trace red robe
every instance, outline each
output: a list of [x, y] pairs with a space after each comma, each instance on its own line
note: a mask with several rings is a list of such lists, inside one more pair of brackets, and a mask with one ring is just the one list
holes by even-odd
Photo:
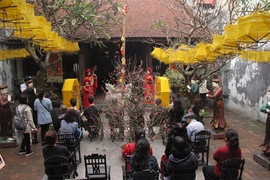
[[88, 107], [90, 104], [88, 100], [88, 98], [90, 95], [90, 88], [92, 87], [88, 86], [84, 86], [83, 88], [84, 94], [84, 108]]
[[148, 75], [148, 73], [145, 77], [144, 84], [144, 88], [143, 86], [144, 92], [144, 103], [147, 104], [153, 104], [154, 100], [155, 87], [154, 86], [154, 79], [152, 75]]
[[90, 105], [88, 101], [88, 97], [91, 95], [95, 96], [96, 94], [96, 90], [98, 86], [97, 77], [95, 74], [88, 76], [85, 77], [83, 81], [83, 84], [84, 86], [87, 81], [90, 85], [86, 88], [83, 88], [84, 96], [84, 108], [88, 107]]

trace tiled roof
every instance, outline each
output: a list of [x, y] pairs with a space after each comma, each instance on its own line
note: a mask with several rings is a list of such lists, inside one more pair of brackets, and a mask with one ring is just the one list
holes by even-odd
[[[128, 8], [128, 12], [126, 16], [126, 37], [129, 38], [134, 37], [132, 38], [141, 37], [165, 37], [164, 33], [159, 29], [154, 29], [153, 25], [154, 25], [153, 21], [157, 21], [157, 19], [163, 16], [163, 22], [164, 21], [168, 21], [168, 20], [164, 18], [164, 17], [168, 17], [172, 18], [173, 14], [169, 11], [167, 7], [160, 2], [160, 0], [127, 0]], [[112, 28], [112, 32], [110, 33], [111, 37], [121, 37], [122, 35], [122, 26], [121, 24]], [[179, 17], [183, 16], [179, 11], [177, 17]], [[118, 0], [118, 2], [123, 2], [123, 0]]]
[[[162, 22], [166, 22], [168, 26], [175, 28], [173, 29], [178, 29], [175, 22], [172, 18], [176, 17], [184, 22], [190, 22], [190, 19], [183, 15], [179, 10], [172, 12], [165, 6], [177, 2], [176, 0], [126, 0], [128, 7], [128, 12], [126, 16], [126, 39], [135, 39], [139, 38], [145, 39], [150, 37], [154, 39], [162, 39], [167, 37], [161, 29], [162, 28], [154, 28], [154, 24], [160, 18]], [[118, 39], [119, 41], [122, 36], [123, 23], [121, 22], [116, 25], [111, 25], [110, 29], [112, 30], [108, 33], [112, 39], [110, 40]], [[205, 32], [206, 33], [210, 34], [204, 29], [197, 29], [192, 37], [194, 38], [199, 37], [204, 37]], [[88, 31], [87, 29], [82, 28], [75, 34], [78, 34], [78, 37], [87, 37]], [[167, 35], [169, 37], [187, 37], [182, 33], [177, 34], [174, 30], [173, 32]], [[181, 24], [177, 24], [186, 32], [190, 32], [190, 26], [185, 25]], [[120, 21], [122, 21], [123, 14], [119, 12], [118, 14]], [[124, 5], [125, 5], [124, 0], [114, 0]], [[162, 4], [161, 1], [166, 2], [166, 5]], [[190, 9], [191, 12], [192, 10], [188, 5], [187, 9]], [[101, 39], [104, 37], [100, 37]]]

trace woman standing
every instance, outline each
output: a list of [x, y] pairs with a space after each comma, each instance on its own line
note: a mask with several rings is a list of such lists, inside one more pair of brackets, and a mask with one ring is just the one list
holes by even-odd
[[52, 104], [51, 100], [45, 97], [46, 96], [46, 92], [43, 90], [38, 94], [38, 98], [35, 100], [34, 104], [34, 108], [37, 112], [38, 125], [39, 124], [41, 128], [41, 135], [42, 145], [45, 145], [44, 139], [45, 133], [49, 130], [49, 126], [51, 122], [52, 124], [52, 120], [50, 112], [51, 112], [53, 108], [52, 109]]
[[[32, 110], [33, 120], [36, 127], [37, 127], [37, 113], [34, 109], [34, 102], [36, 98], [36, 95], [35, 90], [33, 86], [33, 81], [30, 76], [29, 79], [27, 81], [27, 88], [24, 90], [24, 94], [27, 95], [28, 100], [28, 104], [31, 108]], [[38, 142], [37, 137], [37, 133], [34, 134], [34, 139], [33, 144], [37, 144]]]
[[215, 166], [207, 166], [203, 167], [203, 171], [205, 179], [206, 180], [219, 180], [221, 176], [222, 178], [221, 170], [221, 166], [223, 161], [228, 159], [235, 158], [241, 158], [241, 150], [239, 146], [239, 144], [238, 133], [233, 129], [228, 129], [226, 133], [225, 138], [226, 146], [221, 148], [218, 148], [216, 152], [213, 155], [213, 159], [217, 162]]
[[[30, 134], [33, 128], [33, 131], [37, 132], [36, 126], [35, 125], [33, 121], [32, 111], [31, 107], [26, 104], [28, 104], [28, 100], [27, 95], [24, 95], [24, 94], [20, 96], [19, 103], [20, 103], [18, 107], [16, 109], [16, 113], [19, 113], [22, 114], [26, 121], [26, 129], [22, 132], [24, 136], [24, 138], [23, 138], [19, 152], [19, 154], [26, 154], [26, 156], [31, 156], [29, 155], [33, 154], [33, 153], [30, 148]], [[16, 114], [18, 115], [20, 114]]]

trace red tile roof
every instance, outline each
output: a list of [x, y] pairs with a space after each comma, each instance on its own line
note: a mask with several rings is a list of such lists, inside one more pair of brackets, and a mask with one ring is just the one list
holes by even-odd
[[[169, 21], [165, 18], [166, 16], [172, 18], [173, 14], [169, 11], [167, 7], [164, 5], [158, 0], [127, 0], [128, 10], [128, 12], [126, 16], [126, 36], [127, 38], [132, 37], [165, 37], [164, 33], [159, 29], [154, 29], [153, 25], [154, 25], [153, 21], [158, 21], [156, 20], [162, 16], [163, 16], [163, 21]], [[123, 36], [121, 31], [122, 25], [120, 24], [117, 26], [113, 26], [111, 34], [110, 32], [111, 37], [119, 37]], [[178, 17], [184, 16], [182, 14], [178, 12]], [[123, 2], [123, 0], [118, 0], [118, 2]]]
[[[184, 22], [189, 22], [190, 20], [180, 12], [178, 7], [178, 11], [171, 12], [166, 6], [171, 4], [177, 2], [176, 0], [127, 0], [128, 10], [126, 17], [126, 38], [129, 39], [140, 38], [145, 39], [151, 37], [151, 38], [162, 39], [166, 37], [165, 33], [159, 28], [154, 28], [155, 21], [156, 23], [159, 18], [162, 22], [166, 22], [168, 26], [174, 27], [174, 29], [177, 29], [176, 24], [173, 18], [176, 17]], [[113, 25], [110, 27], [111, 31], [107, 33], [111, 36], [111, 40], [118, 39], [122, 38], [122, 29], [123, 25], [121, 22], [117, 25]], [[204, 37], [205, 33], [208, 34], [210, 33], [204, 29], [197, 29], [192, 37], [194, 38], [199, 37]], [[86, 28], [82, 28], [76, 33], [78, 37], [86, 37], [87, 40], [88, 31]], [[172, 37], [187, 37], [182, 33], [178, 33], [178, 35], [175, 31], [167, 36]], [[185, 29], [185, 32], [190, 32], [190, 26], [185, 25], [181, 24], [181, 29]], [[118, 14], [120, 21], [122, 21], [123, 14], [119, 12]], [[123, 0], [114, 0], [116, 1], [125, 5]], [[166, 2], [166, 5], [162, 4], [161, 1]], [[192, 11], [194, 11], [190, 7], [186, 7]]]

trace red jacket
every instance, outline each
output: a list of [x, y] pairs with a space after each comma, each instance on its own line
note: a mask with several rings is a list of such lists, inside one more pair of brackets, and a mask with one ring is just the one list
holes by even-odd
[[[134, 141], [133, 143], [130, 143], [126, 144], [126, 145], [122, 153], [122, 155], [124, 158], [126, 153], [126, 155], [130, 155], [134, 153], [136, 145]], [[150, 155], [154, 154], [153, 153], [152, 151], [152, 147], [150, 145]]]
[[226, 147], [218, 148], [217, 150], [213, 155], [213, 159], [217, 161], [217, 163], [214, 168], [214, 172], [217, 176], [221, 177], [221, 166], [223, 161], [228, 159], [235, 158], [241, 158], [241, 149], [239, 147], [235, 150], [231, 151], [229, 148], [228, 144], [226, 144]]

